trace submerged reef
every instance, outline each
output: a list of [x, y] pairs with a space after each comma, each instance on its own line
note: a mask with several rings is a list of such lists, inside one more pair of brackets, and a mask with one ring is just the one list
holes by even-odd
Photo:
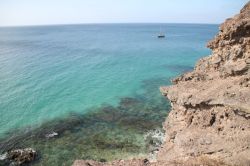
[[129, 159], [135, 156], [142, 157], [146, 157], [149, 153], [153, 153], [159, 146], [156, 138], [152, 138], [150, 134], [145, 137], [146, 134], [156, 130], [162, 131], [162, 124], [168, 112], [165, 110], [169, 110], [169, 104], [165, 102], [164, 97], [159, 101], [160, 93], [155, 96], [148, 91], [149, 88], [157, 88], [159, 81], [151, 80], [147, 80], [143, 85], [145, 92], [146, 93], [158, 99], [153, 102], [140, 95], [133, 97], [127, 97], [121, 98], [117, 106], [108, 105], [106, 104], [100, 107], [87, 110], [87, 113], [83, 114], [77, 113], [70, 113], [67, 117], [46, 122], [40, 126], [35, 128], [12, 131], [4, 138], [0, 140], [0, 154], [3, 154], [2, 160], [0, 157], [0, 165], [7, 165], [11, 164], [22, 165], [25, 163], [19, 163], [11, 158], [3, 158], [3, 155], [17, 149], [33, 148], [36, 152], [36, 156], [35, 161], [31, 162], [32, 165], [71, 165], [75, 159], [94, 160], [104, 162], [122, 158], [125, 159]]

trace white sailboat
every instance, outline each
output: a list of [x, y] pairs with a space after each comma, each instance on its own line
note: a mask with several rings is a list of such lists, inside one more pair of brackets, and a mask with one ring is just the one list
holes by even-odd
[[158, 38], [165, 38], [165, 34], [163, 32], [161, 27], [160, 32], [158, 35]]

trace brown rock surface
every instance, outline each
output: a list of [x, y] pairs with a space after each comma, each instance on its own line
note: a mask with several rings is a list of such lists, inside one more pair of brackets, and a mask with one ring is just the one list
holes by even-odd
[[203, 157], [191, 158], [190, 159], [183, 161], [185, 160], [180, 160], [176, 161], [174, 160], [170, 162], [164, 161], [150, 162], [146, 159], [141, 159], [123, 160], [118, 160], [111, 162], [103, 163], [90, 160], [76, 160], [73, 165], [74, 166], [202, 166], [200, 165], [207, 166], [226, 166], [223, 162], [215, 160], [208, 159], [206, 156], [201, 156]]
[[238, 15], [225, 21], [220, 27], [220, 32], [213, 40], [208, 43], [208, 47], [212, 49], [212, 55], [201, 59], [197, 64], [194, 71], [185, 74], [173, 80], [174, 85], [167, 87], [161, 87], [160, 89], [163, 95], [169, 99], [172, 105], [172, 109], [164, 125], [166, 132], [166, 139], [158, 154], [156, 162], [150, 162], [145, 159], [138, 159], [124, 161], [120, 160], [107, 163], [103, 163], [92, 161], [76, 160], [73, 166], [142, 166], [147, 165], [154, 166], [169, 165], [167, 166], [183, 165], [187, 166], [200, 165], [229, 165], [250, 166], [250, 2], [248, 2]]
[[208, 159], [220, 160], [229, 165], [233, 165], [250, 166], [250, 65], [250, 1], [242, 10], [240, 13], [233, 18], [228, 20], [220, 26], [220, 32], [214, 39], [208, 43], [208, 47], [212, 49], [212, 55], [201, 59], [197, 64], [194, 71], [185, 74], [172, 81], [176, 84], [168, 87], [161, 87], [161, 91], [171, 102], [172, 106], [172, 110], [165, 123], [166, 137], [166, 141], [158, 155], [158, 160], [162, 161], [183, 160], [206, 155]]

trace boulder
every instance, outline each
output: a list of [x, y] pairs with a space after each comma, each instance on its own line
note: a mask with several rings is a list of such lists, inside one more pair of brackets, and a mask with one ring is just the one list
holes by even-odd
[[12, 150], [8, 152], [6, 158], [11, 161], [14, 165], [21, 165], [29, 163], [35, 160], [35, 159], [37, 155], [37, 153], [34, 149], [30, 148], [26, 148], [24, 149], [18, 149]]

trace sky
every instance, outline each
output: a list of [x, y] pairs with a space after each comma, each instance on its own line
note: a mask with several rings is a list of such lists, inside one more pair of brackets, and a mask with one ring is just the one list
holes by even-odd
[[0, 0], [0, 26], [12, 26], [35, 25], [66, 24], [97, 23], [211, 23], [215, 24], [222, 23], [227, 18], [231, 17], [239, 12], [239, 11], [249, 0]]

